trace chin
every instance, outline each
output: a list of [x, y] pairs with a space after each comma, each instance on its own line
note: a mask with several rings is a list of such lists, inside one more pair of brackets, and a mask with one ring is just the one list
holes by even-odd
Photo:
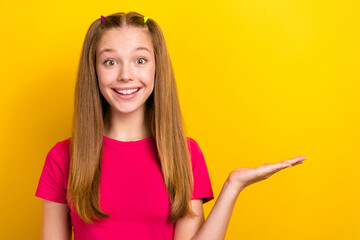
[[127, 107], [123, 108], [115, 108], [117, 107], [113, 108], [113, 111], [117, 113], [124, 114], [129, 114], [137, 112], [141, 110], [141, 107], [133, 108], [125, 108]]

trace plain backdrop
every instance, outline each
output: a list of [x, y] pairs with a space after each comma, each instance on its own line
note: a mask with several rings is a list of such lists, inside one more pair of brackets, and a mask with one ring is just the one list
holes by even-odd
[[226, 236], [227, 240], [244, 239], [248, 240], [267, 239], [279, 240], [360, 239], [359, 225], [360, 209], [359, 172], [360, 117], [359, 110], [360, 96], [359, 1], [289, 0], [156, 1], [2, 1], [0, 5], [1, 20], [0, 25], [0, 133], [0, 181], [2, 214], [0, 228], [2, 239], [40, 239], [41, 219], [41, 199], [34, 196], [47, 152], [57, 142], [70, 137], [75, 83], [79, 57], [86, 31], [94, 20], [115, 12], [136, 11], [157, 21], [164, 32], [174, 69], [182, 111], [186, 124], [187, 134], [198, 142], [205, 157], [212, 183], [215, 199], [203, 205], [206, 217], [208, 215], [230, 171], [239, 167], [254, 167], [268, 162], [272, 163], [302, 155], [308, 159], [304, 163], [281, 171], [266, 180], [250, 186], [241, 193], [235, 206]]

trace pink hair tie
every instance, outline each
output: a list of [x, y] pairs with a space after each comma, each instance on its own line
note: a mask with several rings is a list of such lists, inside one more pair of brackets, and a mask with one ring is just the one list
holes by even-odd
[[101, 22], [102, 24], [105, 20], [105, 18], [102, 14], [101, 16]]

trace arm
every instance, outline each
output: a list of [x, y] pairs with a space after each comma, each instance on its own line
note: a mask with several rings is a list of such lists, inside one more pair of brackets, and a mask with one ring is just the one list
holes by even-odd
[[205, 222], [204, 221], [203, 205], [202, 199], [191, 200], [191, 204], [194, 211], [198, 216], [192, 218], [188, 217], [181, 218], [176, 222], [174, 230], [174, 240], [190, 240], [205, 239], [209, 240], [216, 239], [224, 239], [231, 215], [237, 199], [239, 193], [229, 185], [228, 181], [226, 181], [214, 205]]
[[220, 193], [215, 203], [206, 220], [194, 237], [193, 236], [192, 240], [204, 239], [211, 240], [225, 239], [225, 236], [227, 229], [231, 216], [233, 210], [238, 196], [240, 192], [236, 190], [231, 186], [227, 180], [224, 184]]
[[[185, 234], [180, 238], [174, 238], [174, 240], [184, 239], [199, 240], [221, 240], [225, 239], [225, 236], [232, 212], [239, 194], [245, 187], [262, 180], [266, 179], [275, 173], [281, 170], [294, 165], [301, 164], [305, 157], [298, 157], [276, 163], [275, 164], [267, 163], [255, 168], [244, 167], [233, 170], [225, 182], [221, 191], [209, 215], [202, 225], [195, 224], [198, 228], [197, 232], [192, 229], [191, 235], [185, 236]], [[186, 232], [189, 230], [185, 227], [190, 225], [192, 221], [196, 224], [199, 220], [199, 216], [195, 218], [186, 218], [182, 219], [182, 224], [176, 230], [181, 232]], [[197, 211], [202, 211], [202, 205], [201, 210], [198, 207]], [[185, 225], [184, 221], [188, 222]]]
[[180, 219], [175, 222], [173, 240], [187, 240], [192, 239], [192, 238], [196, 233], [204, 222], [205, 220], [203, 210], [203, 200], [201, 199], [193, 199], [195, 200], [191, 200], [191, 205], [192, 209], [197, 216], [196, 216], [192, 218], [188, 216], [186, 216]]
[[42, 221], [41, 240], [71, 240], [72, 234], [72, 229], [68, 205], [47, 200], [43, 199], [42, 210]]

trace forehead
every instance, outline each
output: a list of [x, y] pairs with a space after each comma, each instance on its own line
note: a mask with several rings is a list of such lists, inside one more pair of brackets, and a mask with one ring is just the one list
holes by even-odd
[[123, 51], [127, 50], [131, 50], [138, 47], [146, 47], [153, 51], [153, 48], [151, 38], [149, 34], [145, 29], [141, 29], [136, 27], [130, 27], [126, 26], [128, 27], [117, 28], [106, 30], [102, 36], [99, 42], [97, 49], [97, 54], [103, 49], [107, 48], [118, 49]]

